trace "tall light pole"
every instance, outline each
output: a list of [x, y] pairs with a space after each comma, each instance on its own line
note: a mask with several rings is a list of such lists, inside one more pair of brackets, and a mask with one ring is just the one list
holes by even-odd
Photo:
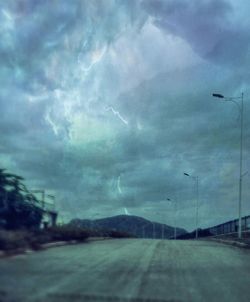
[[142, 227], [142, 236], [144, 240], [145, 238], [145, 227], [148, 226], [147, 224], [143, 226]]
[[198, 176], [193, 176], [187, 173], [184, 173], [185, 176], [191, 177], [195, 180], [196, 184], [196, 213], [195, 217], [196, 217], [195, 219], [196, 229], [195, 236], [197, 240], [198, 237], [198, 226], [199, 222], [198, 224], [199, 208], [199, 180]]
[[[161, 235], [162, 241], [164, 238], [164, 225], [165, 224], [161, 223]], [[162, 213], [164, 212], [155, 212], [155, 214], [160, 215], [164, 214]]]
[[152, 222], [153, 226], [153, 239], [156, 239], [155, 228], [155, 224], [156, 223]]
[[[242, 170], [243, 148], [243, 113], [244, 105], [243, 98], [244, 100], [244, 95], [242, 92], [241, 96], [237, 97], [225, 97], [224, 95], [216, 93], [212, 93], [213, 97], [216, 97], [221, 99], [224, 101], [230, 101], [236, 104], [239, 108], [241, 121], [240, 122], [240, 160], [239, 179], [239, 193], [238, 212], [238, 238], [242, 238], [242, 212], [241, 214], [242, 208], [242, 177], [243, 179]], [[238, 102], [236, 102], [236, 100], [240, 100], [241, 104], [240, 106]]]
[[176, 232], [177, 234], [176, 229], [176, 200], [174, 201], [170, 200], [172, 199], [168, 198], [166, 199], [172, 203], [173, 201], [174, 204], [174, 238], [176, 241]]

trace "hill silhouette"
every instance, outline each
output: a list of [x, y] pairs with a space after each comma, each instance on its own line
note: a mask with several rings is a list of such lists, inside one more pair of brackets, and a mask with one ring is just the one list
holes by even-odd
[[[99, 219], [94, 220], [84, 219], [73, 219], [69, 224], [77, 227], [81, 227], [93, 229], [98, 230], [105, 229], [124, 232], [137, 236], [139, 238], [155, 238], [159, 239], [162, 238], [166, 239], [170, 239], [174, 237], [174, 227], [156, 222], [151, 221], [141, 217], [129, 215], [120, 215]], [[188, 232], [184, 229], [180, 228], [176, 228], [176, 235], [178, 236], [186, 234]]]

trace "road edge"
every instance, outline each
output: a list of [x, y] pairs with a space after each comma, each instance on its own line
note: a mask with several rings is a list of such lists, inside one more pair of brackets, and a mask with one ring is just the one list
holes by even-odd
[[224, 244], [234, 246], [239, 248], [250, 249], [250, 245], [243, 242], [240, 242], [231, 240], [219, 239], [215, 238], [212, 238], [208, 239], [208, 240]]
[[103, 240], [114, 239], [110, 237], [90, 237], [83, 241], [74, 240], [68, 241], [60, 241], [41, 244], [38, 249], [21, 248], [13, 250], [7, 251], [0, 250], [0, 259], [2, 258], [11, 257], [22, 254], [29, 254], [44, 250], [51, 248], [64, 246], [68, 245], [72, 245], [89, 243], [95, 241], [99, 241]]

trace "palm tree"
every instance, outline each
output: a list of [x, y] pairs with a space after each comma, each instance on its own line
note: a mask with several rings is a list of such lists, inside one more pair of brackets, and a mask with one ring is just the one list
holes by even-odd
[[6, 185], [7, 187], [10, 183], [8, 177], [9, 174], [5, 172], [5, 169], [0, 168], [0, 194], [5, 192], [6, 188]]
[[12, 176], [11, 174], [7, 173], [5, 169], [0, 168], [0, 214], [4, 207], [5, 209], [7, 205], [7, 198], [8, 193], [7, 189], [10, 185], [11, 187], [11, 182], [9, 178]]
[[27, 188], [23, 183], [24, 178], [15, 174], [7, 173], [5, 169], [0, 169], [0, 224], [1, 226], [1, 221], [5, 228], [12, 229], [23, 227], [39, 226], [42, 216], [42, 211], [35, 204], [39, 202], [34, 195], [29, 192]]

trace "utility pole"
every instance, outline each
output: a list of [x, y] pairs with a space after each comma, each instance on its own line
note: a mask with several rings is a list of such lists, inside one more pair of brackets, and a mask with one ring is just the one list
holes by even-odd
[[196, 227], [195, 234], [195, 238], [198, 239], [198, 234], [199, 220], [198, 222], [199, 216], [199, 180], [198, 176], [193, 176], [187, 173], [184, 173], [184, 175], [190, 177], [194, 179], [196, 184], [196, 205], [195, 222]]
[[176, 207], [177, 209], [176, 199], [174, 200], [176, 201], [174, 201], [169, 198], [166, 199], [172, 203], [174, 203], [174, 238], [176, 241], [176, 233], [177, 235], [176, 228]]
[[[239, 174], [239, 192], [238, 211], [238, 238], [242, 238], [242, 179], [244, 175], [242, 173], [243, 150], [243, 121], [244, 115], [243, 117], [244, 105], [244, 95], [242, 92], [240, 97], [225, 97], [224, 95], [217, 93], [213, 93], [212, 96], [220, 99], [224, 101], [228, 101], [232, 102], [237, 105], [238, 108], [240, 112], [240, 155]], [[236, 100], [240, 100], [240, 106], [239, 104]]]
[[239, 223], [238, 238], [241, 238], [242, 236], [242, 177], [243, 179], [242, 170], [243, 152], [243, 98], [244, 96], [242, 92], [241, 99], [241, 125], [240, 144], [240, 166], [239, 185], [239, 205], [238, 209]]

